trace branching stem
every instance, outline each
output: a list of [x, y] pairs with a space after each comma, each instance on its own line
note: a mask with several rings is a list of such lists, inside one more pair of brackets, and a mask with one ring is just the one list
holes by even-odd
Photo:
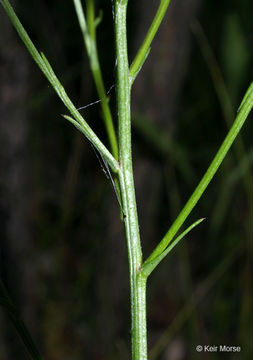
[[160, 4], [152, 22], [149, 29], [148, 30], [145, 38], [131, 65], [130, 70], [130, 83], [132, 84], [134, 81], [139, 72], [147, 57], [150, 51], [150, 47], [153, 40], [157, 32], [166, 13], [166, 12], [171, 0], [160, 0]]
[[232, 126], [206, 172], [184, 207], [168, 231], [164, 237], [154, 250], [146, 261], [147, 262], [154, 260], [156, 257], [160, 256], [173, 239], [176, 234], [187, 218], [199, 200], [217, 171], [238, 134], [247, 118], [253, 106], [253, 82], [252, 82], [245, 95], [238, 110], [237, 116]]
[[64, 88], [59, 80], [55, 74], [50, 64], [47, 59], [43, 53], [39, 53], [23, 26], [16, 15], [13, 9], [8, 0], [0, 0], [0, 4], [2, 5], [13, 25], [32, 57], [46, 77], [61, 100], [74, 118], [67, 117], [74, 125], [77, 128], [88, 138], [101, 155], [103, 155], [114, 172], [117, 173], [119, 170], [118, 162], [114, 157], [108, 150], [97, 136], [90, 127], [78, 111], [68, 96]]
[[94, 0], [86, 0], [87, 20], [86, 20], [81, 2], [80, 0], [73, 0], [78, 18], [80, 27], [82, 32], [84, 43], [86, 48], [90, 63], [90, 67], [100, 101], [101, 101], [101, 106], [102, 114], [111, 148], [112, 154], [118, 160], [118, 145], [115, 131], [111, 111], [109, 105], [109, 100], [106, 93], [103, 80], [101, 68], [98, 55], [96, 35], [96, 27], [97, 25], [95, 15], [94, 4]]
[[130, 83], [128, 59], [127, 44], [126, 16], [127, 8], [127, 1], [115, 0], [115, 15], [116, 57], [117, 59], [117, 77], [116, 86], [118, 113], [119, 129], [119, 160], [122, 170], [119, 174], [119, 180], [121, 191], [124, 214], [124, 221], [128, 252], [129, 264], [129, 270], [131, 294], [131, 328], [132, 350], [132, 360], [147, 360], [147, 354], [146, 315], [146, 277], [140, 271], [142, 264], [142, 255], [140, 241], [138, 221], [136, 205], [132, 163], [131, 136], [130, 96]]

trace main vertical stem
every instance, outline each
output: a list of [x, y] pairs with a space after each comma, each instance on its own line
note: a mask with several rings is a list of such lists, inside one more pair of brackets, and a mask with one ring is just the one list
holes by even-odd
[[128, 58], [127, 45], [127, 30], [126, 26], [127, 0], [114, 0], [114, 14], [116, 42], [117, 76], [116, 86], [119, 128], [119, 160], [121, 168], [119, 175], [119, 179], [122, 198], [122, 203], [124, 214], [124, 221], [128, 252], [131, 296], [131, 331], [132, 353], [132, 360], [147, 360], [147, 342], [146, 319], [146, 279], [140, 271], [142, 264], [142, 254], [140, 242], [139, 230], [135, 196], [132, 162], [131, 139], [130, 93], [130, 82]]

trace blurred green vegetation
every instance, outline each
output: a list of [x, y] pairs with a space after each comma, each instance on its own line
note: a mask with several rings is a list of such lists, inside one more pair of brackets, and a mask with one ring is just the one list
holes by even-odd
[[[12, 256], [13, 249], [9, 245], [8, 221], [15, 212], [15, 202], [0, 201], [1, 247], [1, 276], [24, 318], [45, 358], [49, 360], [87, 358], [97, 360], [129, 359], [130, 329], [127, 254], [117, 202], [110, 184], [105, 177], [88, 142], [60, 116], [64, 109], [32, 61], [27, 57], [29, 80], [25, 87], [25, 102], [17, 105], [25, 110], [28, 127], [23, 156], [14, 160], [24, 162], [27, 170], [23, 174], [28, 192], [21, 196], [26, 206], [26, 226], [29, 236], [27, 257]], [[208, 166], [234, 117], [241, 98], [253, 77], [253, 27], [252, 22], [253, 4], [251, 0], [214, 2], [209, 0], [202, 3], [197, 1], [191, 18], [187, 18], [182, 0], [172, 6], [156, 38], [147, 63], [138, 77], [133, 95], [133, 148], [137, 196], [144, 255], [146, 257], [168, 229]], [[189, 220], [189, 224], [202, 216], [206, 218], [151, 276], [148, 293], [148, 332], [151, 359], [224, 359], [224, 353], [197, 353], [194, 348], [199, 344], [219, 344], [241, 346], [241, 353], [229, 355], [231, 359], [253, 359], [253, 290], [252, 285], [253, 217], [252, 138], [253, 128], [251, 115], [235, 145]], [[21, 20], [37, 46], [46, 54], [76, 105], [83, 106], [98, 99], [96, 94], [72, 2], [24, 0], [15, 4]], [[108, 90], [114, 83], [115, 70], [111, 2], [99, 0], [96, 6], [103, 9], [103, 19], [98, 28], [98, 43], [105, 85]], [[0, 320], [0, 360], [27, 359], [27, 355], [3, 311]], [[129, 36], [130, 60], [134, 56], [140, 21], [151, 22], [152, 14], [141, 0], [138, 5], [129, 0]], [[93, 129], [107, 142], [98, 104], [84, 110], [84, 115]], [[175, 73], [180, 72], [178, 79], [167, 77], [161, 72], [164, 66]], [[18, 223], [12, 228], [22, 249], [23, 240], [19, 233]], [[183, 24], [186, 31], [179, 36], [174, 32], [181, 24], [182, 18], [188, 20]], [[7, 188], [12, 195], [11, 185], [1, 180], [1, 198]], [[177, 50], [182, 52], [183, 63], [172, 62]], [[116, 112], [113, 90], [110, 102], [115, 119]], [[166, 117], [167, 106], [173, 107], [173, 112]], [[157, 1], [150, 0], [150, 7], [156, 9]], [[165, 79], [167, 92], [159, 85]], [[161, 100], [165, 107], [154, 106]], [[165, 47], [171, 47], [170, 59]]]

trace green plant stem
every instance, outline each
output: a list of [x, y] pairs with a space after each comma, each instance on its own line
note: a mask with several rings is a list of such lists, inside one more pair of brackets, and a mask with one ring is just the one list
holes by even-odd
[[135, 195], [132, 165], [131, 134], [130, 99], [130, 84], [127, 45], [127, 31], [126, 26], [127, 0], [115, 0], [114, 4], [115, 22], [116, 51], [117, 65], [117, 75], [116, 86], [118, 113], [119, 129], [119, 160], [122, 170], [119, 174], [119, 180], [122, 197], [122, 202], [124, 213], [124, 223], [127, 242], [129, 264], [130, 284], [131, 316], [131, 332], [132, 354], [132, 360], [147, 360], [146, 308], [146, 276], [140, 272], [142, 261], [142, 254], [140, 242], [139, 230]]
[[154, 250], [146, 261], [146, 263], [153, 260], [163, 252], [172, 240], [177, 232], [199, 200], [205, 190], [215, 174], [239, 132], [247, 118], [253, 106], [253, 82], [252, 82], [245, 95], [238, 110], [238, 113], [233, 125], [227, 135], [209, 167], [200, 182], [184, 207], [164, 237]]
[[94, 7], [94, 0], [86, 0], [87, 19], [87, 23], [86, 21], [82, 5], [80, 0], [73, 0], [78, 18], [80, 27], [82, 32], [84, 42], [89, 59], [90, 63], [90, 67], [96, 87], [99, 98], [101, 100], [101, 104], [102, 114], [108, 136], [112, 153], [115, 158], [118, 159], [118, 145], [115, 131], [113, 123], [111, 111], [109, 105], [109, 99], [106, 94], [98, 54], [97, 48], [96, 31], [96, 23]]
[[94, 146], [103, 156], [111, 167], [113, 171], [117, 173], [119, 170], [119, 166], [117, 161], [108, 150], [93, 131], [78, 111], [66, 93], [64, 88], [56, 76], [51, 66], [43, 53], [40, 54], [32, 42], [30, 38], [17, 17], [15, 13], [8, 0], [0, 0], [0, 2], [4, 9], [23, 42], [27, 48], [32, 57], [46, 77], [51, 84], [54, 89], [61, 100], [70, 112], [74, 118], [73, 120], [67, 119], [72, 122], [74, 126], [84, 133], [84, 134], [90, 141]]
[[155, 16], [147, 33], [145, 38], [132, 63], [130, 69], [130, 83], [132, 84], [134, 81], [139, 72], [147, 57], [150, 51], [150, 46], [156, 34], [165, 15], [171, 0], [160, 0], [160, 4], [157, 11]]

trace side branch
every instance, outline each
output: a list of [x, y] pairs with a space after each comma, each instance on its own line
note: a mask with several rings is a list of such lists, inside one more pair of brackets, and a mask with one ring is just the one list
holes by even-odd
[[159, 7], [152, 22], [150, 27], [142, 44], [130, 67], [130, 81], [131, 85], [132, 85], [134, 81], [145, 61], [150, 51], [150, 46], [157, 32], [166, 13], [166, 12], [171, 0], [161, 0], [160, 3]]
[[237, 116], [231, 128], [222, 144], [209, 167], [203, 177], [199, 184], [178, 216], [164, 237], [151, 254], [145, 262], [147, 263], [151, 261], [160, 256], [170, 243], [186, 219], [201, 197], [220, 166], [227, 153], [234, 141], [242, 127], [248, 116], [253, 106], [253, 82], [252, 82], [245, 95], [238, 110]]
[[103, 156], [111, 167], [114, 172], [119, 173], [119, 165], [117, 161], [108, 150], [93, 131], [78, 111], [66, 93], [64, 88], [55, 74], [51, 66], [43, 53], [41, 55], [32, 42], [29, 36], [21, 23], [15, 13], [13, 9], [8, 0], [0, 0], [0, 2], [4, 9], [6, 13], [32, 57], [46, 77], [51, 84], [55, 91], [69, 111], [75, 120], [71, 121], [86, 136], [94, 146]]
[[86, 12], [87, 16], [85, 16], [82, 5], [81, 0], [73, 0], [79, 23], [90, 64], [90, 67], [95, 84], [98, 95], [101, 102], [101, 106], [102, 114], [110, 145], [113, 156], [118, 160], [118, 144], [115, 130], [113, 122], [112, 115], [109, 104], [109, 100], [106, 93], [98, 54], [97, 46], [96, 33], [96, 29], [97, 25], [100, 20], [95, 18], [94, 0], [90, 0], [86, 1]]

